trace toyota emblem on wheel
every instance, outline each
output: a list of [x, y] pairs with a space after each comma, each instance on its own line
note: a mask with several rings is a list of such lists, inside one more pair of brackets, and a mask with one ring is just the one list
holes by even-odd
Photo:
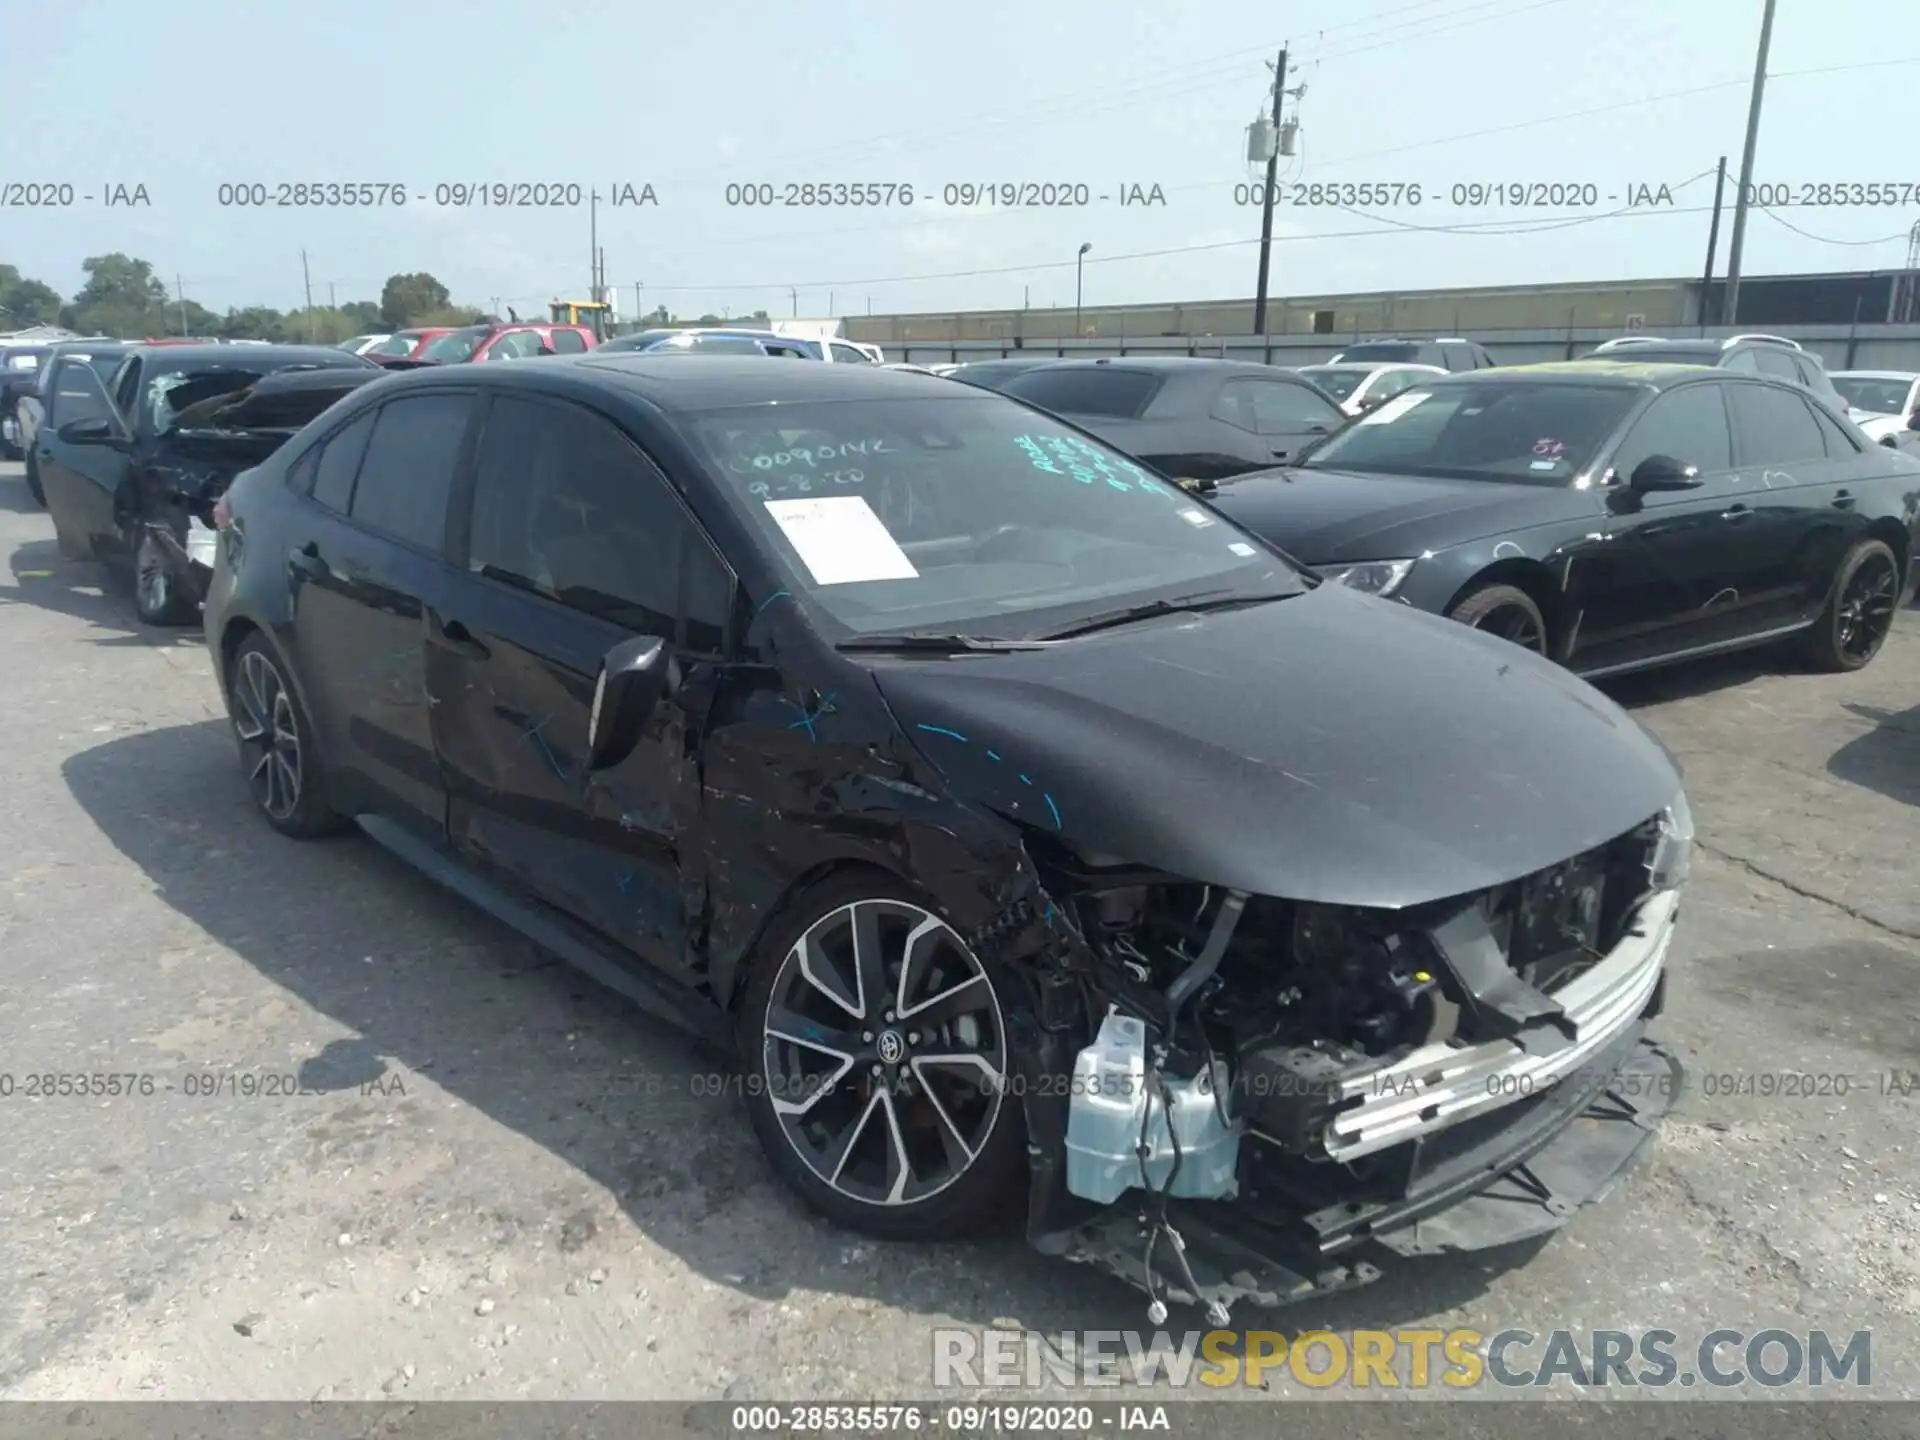
[[891, 1029], [880, 1034], [877, 1044], [877, 1056], [882, 1063], [890, 1066], [899, 1064], [904, 1057], [906, 1047], [899, 1034]]

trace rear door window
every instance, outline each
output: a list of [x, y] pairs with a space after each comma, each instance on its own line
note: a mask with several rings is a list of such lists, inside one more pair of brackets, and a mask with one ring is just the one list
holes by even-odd
[[379, 410], [353, 492], [349, 513], [356, 522], [438, 555], [443, 549], [447, 517], [447, 503], [473, 409], [472, 395], [440, 393], [399, 398], [387, 403]]
[[588, 347], [582, 334], [578, 331], [570, 329], [555, 329], [551, 335], [551, 343], [556, 354], [584, 353]]
[[1769, 385], [1748, 383], [1735, 385], [1731, 398], [1742, 465], [1783, 465], [1826, 459], [1828, 447], [1811, 405], [1797, 393]]
[[1255, 429], [1261, 435], [1298, 434], [1314, 424], [1332, 429], [1345, 419], [1337, 407], [1305, 385], [1276, 381], [1249, 381]]
[[1795, 358], [1786, 352], [1767, 349], [1758, 349], [1751, 352], [1760, 373], [1789, 381], [1795, 384], [1803, 384], [1804, 380], [1795, 363]]
[[55, 388], [47, 414], [56, 427], [76, 420], [112, 419], [113, 407], [97, 374], [83, 359], [67, 359], [55, 367], [53, 376]]

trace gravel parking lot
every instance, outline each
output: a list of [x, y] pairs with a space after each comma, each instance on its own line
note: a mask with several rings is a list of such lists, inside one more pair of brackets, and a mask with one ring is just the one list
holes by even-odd
[[[6, 716], [5, 892], [0, 911], [0, 1071], [153, 1075], [151, 1095], [0, 1100], [0, 1395], [44, 1399], [930, 1397], [934, 1327], [1143, 1328], [1141, 1295], [1030, 1253], [1016, 1233], [948, 1247], [889, 1248], [830, 1231], [777, 1188], [712, 1059], [359, 838], [302, 846], [273, 836], [250, 809], [198, 635], [145, 631], [99, 569], [62, 560], [14, 465], [0, 465], [0, 712]], [[1876, 1394], [1920, 1396], [1920, 1099], [1886, 1084], [1920, 1061], [1920, 618], [1908, 611], [1876, 663], [1856, 677], [1803, 676], [1742, 659], [1613, 685], [1684, 763], [1704, 850], [1683, 913], [1662, 1035], [1694, 1078], [1647, 1161], [1617, 1193], [1542, 1248], [1403, 1266], [1372, 1287], [1292, 1313], [1234, 1312], [1242, 1327], [1709, 1328], [1872, 1329]], [[1771, 1093], [1787, 1071], [1814, 1077], [1813, 1095]]]

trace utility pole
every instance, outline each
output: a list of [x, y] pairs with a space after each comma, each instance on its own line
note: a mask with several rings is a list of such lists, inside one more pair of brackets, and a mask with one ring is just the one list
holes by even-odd
[[1083, 271], [1084, 257], [1092, 249], [1091, 242], [1083, 242], [1077, 251], [1076, 264], [1076, 295], [1074, 332], [1076, 340], [1081, 338], [1082, 328]]
[[1283, 46], [1279, 53], [1275, 70], [1272, 98], [1273, 151], [1267, 159], [1262, 211], [1262, 224], [1253, 330], [1259, 335], [1265, 336], [1273, 220], [1280, 142], [1284, 87], [1288, 65], [1288, 50]]
[[1717, 240], [1721, 218], [1727, 161], [1724, 155], [1719, 158], [1716, 182], [1715, 198], [1712, 213], [1706, 259], [1699, 304], [1699, 319], [1700, 333], [1703, 337], [1709, 322], [1710, 292], [1717, 247]]
[[589, 299], [595, 301], [600, 300], [599, 285], [600, 252], [597, 241], [597, 216], [598, 194], [595, 190], [590, 193], [590, 276]]
[[1727, 325], [1736, 324], [1745, 228], [1756, 153], [1772, 27], [1777, 0], [1765, 0], [1755, 66], [1739, 182], [1731, 234], [1724, 311], [1720, 318]]
[[314, 326], [312, 292], [307, 253], [303, 249], [301, 253], [305, 286], [306, 302], [307, 336], [309, 343], [314, 342]]
[[185, 338], [190, 335], [184, 298], [183, 280], [176, 272], [176, 293], [182, 328], [182, 334]]
[[328, 281], [329, 307], [330, 310], [337, 310], [335, 287], [337, 282]]
[[642, 282], [637, 281], [632, 283], [635, 293], [635, 303], [634, 316], [636, 324], [640, 322], [642, 315]]

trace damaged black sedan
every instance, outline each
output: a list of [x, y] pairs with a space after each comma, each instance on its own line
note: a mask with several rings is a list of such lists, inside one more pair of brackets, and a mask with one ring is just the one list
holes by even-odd
[[65, 366], [67, 414], [37, 429], [28, 469], [53, 519], [63, 555], [132, 568], [136, 611], [146, 624], [179, 626], [194, 621], [211, 572], [215, 537], [213, 508], [235, 475], [268, 457], [295, 432], [347, 392], [387, 372], [373, 363], [330, 347], [209, 345], [131, 346], [105, 381], [81, 366]]
[[249, 787], [272, 827], [301, 838], [351, 824], [642, 1005], [737, 1049], [749, 1115], [780, 1178], [834, 1221], [893, 1239], [946, 1237], [982, 1224], [1023, 1186], [1030, 1237], [1042, 1251], [1105, 1267], [1166, 1301], [1277, 1303], [1371, 1279], [1389, 1255], [1493, 1246], [1553, 1228], [1616, 1181], [1669, 1103], [1678, 1072], [1651, 1039], [1693, 831], [1675, 766], [1647, 731], [1579, 679], [1494, 637], [1324, 583], [1199, 501], [1066, 422], [990, 392], [876, 368], [598, 356], [398, 375], [353, 395], [231, 488], [205, 624]]

